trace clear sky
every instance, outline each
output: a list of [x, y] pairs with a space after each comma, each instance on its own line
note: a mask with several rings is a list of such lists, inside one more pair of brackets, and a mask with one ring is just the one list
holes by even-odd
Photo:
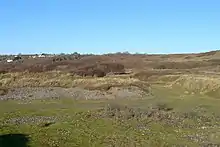
[[128, 51], [132, 53], [138, 52], [141, 53], [166, 53], [189, 52], [198, 52], [202, 51], [215, 50], [220, 48], [220, 0], [0, 0], [0, 53], [39, 53], [43, 52], [54, 53], [68, 53], [72, 52], [87, 53], [96, 53], [119, 52]]

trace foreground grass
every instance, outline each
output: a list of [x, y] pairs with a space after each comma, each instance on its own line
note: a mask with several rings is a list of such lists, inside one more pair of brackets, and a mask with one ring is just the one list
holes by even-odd
[[109, 101], [106, 100], [80, 101], [64, 98], [59, 100], [43, 100], [21, 101], [0, 101], [0, 147], [10, 146], [25, 147], [25, 144], [35, 147], [72, 147], [76, 146], [83, 147], [100, 147], [111, 146], [120, 147], [127, 146], [131, 147], [140, 146], [146, 147], [171, 146], [178, 146], [182, 145], [189, 146], [201, 146], [211, 144], [220, 144], [220, 125], [219, 118], [220, 114], [219, 109], [219, 100], [210, 98], [205, 96], [193, 95], [178, 95], [178, 91], [170, 91], [166, 89], [154, 87], [155, 97], [140, 100], [134, 99], [113, 100]]

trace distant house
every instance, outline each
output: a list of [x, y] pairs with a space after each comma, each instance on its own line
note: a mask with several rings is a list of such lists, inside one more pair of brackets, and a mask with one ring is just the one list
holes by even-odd
[[53, 57], [56, 55], [47, 54], [43, 53], [37, 56], [40, 58]]
[[53, 55], [49, 55], [46, 57], [50, 57], [50, 58], [55, 56]]
[[27, 58], [34, 58], [34, 59], [38, 57], [38, 54], [31, 54], [27, 56], [29, 57]]
[[9, 63], [23, 59], [19, 56], [14, 56], [14, 58], [12, 59], [7, 59], [6, 62]]
[[45, 58], [46, 56], [42, 54], [37, 56], [40, 58]]
[[9, 59], [8, 58], [7, 63], [10, 63], [14, 61], [10, 59]]
[[20, 56], [15, 56], [13, 59], [13, 61], [16, 61], [22, 59]]

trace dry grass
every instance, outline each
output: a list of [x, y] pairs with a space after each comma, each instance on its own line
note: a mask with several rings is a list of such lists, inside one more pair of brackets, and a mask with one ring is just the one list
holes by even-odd
[[28, 73], [20, 72], [18, 73], [11, 73], [1, 74], [0, 77], [0, 83], [5, 87], [27, 87], [46, 86], [59, 86], [55, 84], [58, 82], [61, 86], [68, 86], [68, 83], [69, 85], [71, 81], [75, 79], [76, 78], [70, 75], [72, 74], [66, 73], [53, 72], [39, 73]]
[[[102, 90], [106, 91], [113, 87], [126, 87], [133, 86], [138, 87], [144, 90], [149, 91], [150, 85], [147, 83], [157, 83], [164, 84], [166, 87], [182, 89], [189, 93], [212, 94], [209, 92], [214, 92], [219, 91], [220, 87], [220, 80], [219, 76], [212, 76], [193, 74], [176, 74], [172, 75], [168, 72], [150, 72], [146, 73], [144, 72], [136, 74], [133, 76], [117, 76], [95, 77], [85, 77], [75, 76], [69, 73], [54, 72], [36, 73], [24, 73], [18, 72], [20, 73], [12, 73], [0, 74], [0, 84], [3, 87], [8, 87], [12, 88], [17, 87], [67, 87], [65, 88], [72, 87], [80, 87], [91, 90]], [[1, 90], [3, 94], [7, 91]]]
[[161, 71], [163, 72], [155, 71], [141, 72], [134, 75], [133, 77], [138, 79], [141, 81], [147, 81], [148, 83], [155, 84], [160, 84], [166, 87], [170, 88], [175, 91], [184, 92], [186, 93], [184, 94], [200, 94], [205, 95], [203, 94], [213, 97], [218, 98], [220, 94], [220, 79], [219, 75], [215, 74], [207, 74], [203, 72], [190, 74], [185, 71], [181, 72], [176, 72], [172, 71]]
[[150, 87], [149, 86], [146, 82], [143, 82], [138, 79], [132, 78], [128, 76], [110, 76], [98, 78], [99, 77], [85, 77], [75, 76], [69, 73], [54, 72], [36, 73], [24, 73], [18, 72], [20, 73], [11, 73], [1, 74], [0, 77], [0, 84], [5, 87], [17, 88], [24, 87], [81, 87], [86, 89], [95, 90], [95, 89], [100, 90], [108, 90], [112, 87], [131, 86], [135, 86], [146, 90]]
[[189, 61], [185, 60], [187, 61], [171, 62], [166, 62], [162, 61], [157, 64], [158, 63], [153, 63], [153, 65], [152, 65], [154, 69], [190, 69], [199, 68], [203, 67], [216, 66], [220, 64], [219, 61], [220, 60], [214, 59], [216, 60], [211, 59], [209, 60], [193, 61]]
[[137, 87], [147, 92], [151, 91], [150, 90], [150, 87], [148, 83], [146, 82], [144, 82], [134, 78], [128, 78], [130, 77], [125, 78], [117, 77], [104, 77], [106, 78], [102, 78], [78, 79], [74, 81], [75, 83], [75, 85], [81, 86], [86, 89], [93, 90], [102, 90], [106, 91], [112, 88], [113, 87], [128, 87], [132, 86]]
[[[168, 84], [168, 87], [174, 88], [178, 88], [176, 87], [183, 89], [188, 93], [195, 93], [206, 94], [215, 91], [219, 90], [220, 86], [220, 78], [216, 76], [197, 75], [181, 75], [175, 80], [172, 82]], [[173, 78], [168, 76], [167, 76], [167, 78]]]
[[[197, 54], [186, 54], [164, 55], [144, 55], [138, 54], [134, 55], [128, 54], [111, 54], [98, 56], [95, 55], [83, 56], [79, 59], [73, 60], [65, 57], [54, 59], [47, 58], [43, 59], [28, 59], [18, 63], [6, 64], [0, 63], [0, 84], [3, 87], [67, 87], [74, 87], [79, 86], [88, 89], [108, 90], [112, 87], [129, 86], [134, 86], [148, 89], [149, 85], [148, 83], [155, 84], [164, 84], [170, 87], [177, 87], [190, 92], [199, 93], [206, 93], [220, 91], [220, 83], [219, 76], [213, 76], [210, 74], [218, 74], [220, 63], [218, 57], [220, 53], [219, 51]], [[132, 75], [116, 76], [109, 76], [109, 73], [123, 73], [130, 68], [136, 74]]]

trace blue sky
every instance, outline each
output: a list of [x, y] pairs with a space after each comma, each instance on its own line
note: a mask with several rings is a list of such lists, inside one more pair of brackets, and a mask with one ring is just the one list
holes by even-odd
[[68, 53], [72, 52], [89, 53], [96, 53], [119, 52], [128, 51], [133, 53], [137, 52], [142, 53], [162, 53], [197, 52], [220, 49], [220, 0], [0, 0], [0, 53], [39, 53], [43, 52], [54, 53]]

